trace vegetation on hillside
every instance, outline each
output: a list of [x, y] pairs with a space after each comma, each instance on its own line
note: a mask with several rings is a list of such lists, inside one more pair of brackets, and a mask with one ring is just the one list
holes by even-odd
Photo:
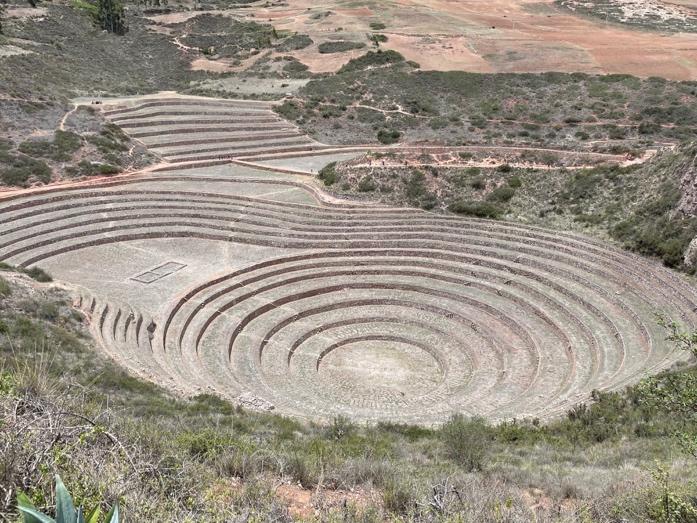
[[[242, 410], [206, 393], [184, 401], [129, 375], [93, 351], [82, 316], [71, 309], [64, 290], [36, 285], [6, 267], [0, 278], [0, 456], [0, 517], [11, 518], [16, 514], [15, 498], [20, 489], [41, 511], [53, 511], [53, 475], [59, 473], [79, 502], [89, 507], [100, 506], [104, 512], [118, 499], [126, 521], [153, 520], [227, 521], [240, 517], [253, 521], [461, 521], [643, 521], [693, 521], [697, 460], [690, 455], [697, 430], [694, 390], [695, 368], [684, 368], [647, 380], [622, 392], [596, 393], [592, 403], [574, 408], [565, 418], [546, 424], [533, 420], [514, 420], [494, 426], [482, 420], [456, 416], [439, 429], [396, 425], [359, 426], [339, 417], [326, 427]], [[668, 333], [681, 348], [695, 353], [697, 336], [680, 332], [667, 321]]]
[[[697, 216], [678, 212], [681, 180], [697, 157], [697, 146], [693, 143], [660, 154], [643, 165], [621, 167], [615, 164], [602, 164], [586, 169], [548, 168], [541, 169], [513, 167], [505, 163], [495, 167], [458, 167], [438, 166], [433, 155], [423, 154], [416, 160], [424, 166], [410, 167], [394, 153], [382, 153], [333, 165], [331, 183], [321, 177], [333, 192], [356, 197], [376, 199], [386, 203], [415, 206], [428, 210], [453, 212], [457, 214], [482, 218], [501, 218], [564, 230], [575, 230], [614, 240], [631, 250], [662, 260], [665, 265], [693, 273], [697, 267], [684, 263], [685, 254], [691, 241], [697, 234]], [[549, 153], [537, 154], [531, 152], [518, 155], [517, 160], [545, 163], [552, 167], [561, 161]], [[462, 152], [460, 157], [463, 162], [478, 160], [474, 154]], [[372, 181], [368, 190], [360, 184], [369, 176]]]
[[570, 0], [555, 0], [556, 5], [578, 14], [603, 20], [605, 24], [609, 22], [637, 28], [671, 33], [676, 32], [697, 32], [697, 15], [689, 8], [677, 4], [658, 2], [648, 2], [639, 9], [635, 4], [627, 3], [616, 0], [592, 0], [588, 1]]
[[[34, 138], [24, 139], [21, 120], [15, 122], [16, 126], [4, 130], [4, 134], [12, 139], [0, 137], [0, 186], [26, 187], [48, 183], [57, 179], [115, 175], [127, 169], [146, 165], [152, 159], [143, 146], [134, 142], [116, 126], [105, 122], [101, 116], [89, 106], [83, 106], [74, 112], [65, 122], [66, 130], [56, 129], [50, 138]], [[56, 123], [53, 105], [45, 107], [35, 107], [31, 110], [37, 124], [45, 117], [46, 135]], [[15, 115], [29, 106], [20, 102], [13, 102], [10, 115]]]
[[657, 78], [642, 79], [626, 75], [591, 75], [579, 73], [504, 74], [422, 71], [393, 51], [376, 51], [350, 61], [337, 74], [314, 79], [305, 86], [291, 102], [300, 109], [294, 121], [326, 143], [364, 143], [375, 138], [379, 128], [390, 127], [402, 132], [409, 141], [435, 140], [456, 145], [478, 143], [550, 145], [620, 153], [631, 153], [656, 141], [680, 141], [694, 136], [697, 119], [697, 82], [675, 82]]

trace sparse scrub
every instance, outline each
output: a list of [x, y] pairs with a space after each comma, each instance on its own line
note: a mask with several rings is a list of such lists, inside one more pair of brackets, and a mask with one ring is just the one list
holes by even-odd
[[295, 121], [299, 119], [302, 115], [302, 110], [300, 106], [296, 103], [292, 101], [285, 101], [284, 103], [273, 108], [277, 113], [288, 120]]
[[27, 187], [34, 183], [38, 183], [47, 184], [51, 179], [52, 171], [48, 164], [42, 160], [38, 160], [25, 155], [16, 155], [0, 151], [0, 180], [3, 185], [14, 186]]
[[371, 51], [360, 57], [351, 60], [338, 71], [338, 74], [347, 73], [352, 73], [366, 70], [371, 68], [380, 67], [403, 63], [405, 59], [401, 54], [392, 50], [383, 51], [379, 50], [377, 51]]
[[312, 39], [308, 35], [296, 34], [285, 39], [278, 44], [278, 49], [285, 52], [303, 49], [308, 47], [314, 43]]
[[0, 277], [0, 298], [2, 298], [10, 296], [12, 292], [12, 290], [8, 282], [4, 278]]
[[326, 186], [331, 186], [335, 184], [339, 179], [338, 175], [336, 171], [336, 162], [332, 162], [320, 170], [318, 174], [319, 179], [323, 181]]
[[57, 130], [53, 141], [39, 140], [31, 140], [23, 142], [17, 147], [19, 151], [29, 156], [34, 157], [46, 158], [58, 161], [66, 161], [70, 160], [73, 154], [81, 148], [82, 144], [82, 140], [80, 136], [74, 133]]
[[366, 193], [375, 191], [377, 189], [377, 185], [373, 177], [368, 175], [363, 177], [359, 182], [357, 188], [359, 192]]
[[398, 131], [393, 129], [382, 129], [378, 132], [377, 137], [379, 142], [386, 145], [390, 145], [398, 142], [402, 134]]
[[500, 186], [487, 195], [487, 200], [492, 202], [505, 203], [511, 200], [515, 195], [515, 189], [510, 186]]
[[121, 171], [120, 167], [114, 165], [97, 162], [92, 162], [85, 160], [81, 160], [76, 167], [70, 167], [66, 169], [66, 174], [71, 177], [80, 177], [84, 176], [88, 177], [95, 176], [109, 176], [117, 174]]
[[480, 191], [486, 189], [487, 186], [486, 181], [483, 177], [477, 177], [471, 180], [470, 185], [474, 190]]
[[465, 200], [452, 203], [448, 208], [452, 213], [483, 218], [498, 219], [503, 213], [502, 209], [493, 203], [478, 201], [468, 201]]
[[479, 418], [467, 419], [457, 414], [447, 422], [441, 430], [445, 451], [448, 457], [463, 467], [468, 472], [482, 470], [485, 463], [487, 448], [491, 441], [491, 429], [485, 421]]

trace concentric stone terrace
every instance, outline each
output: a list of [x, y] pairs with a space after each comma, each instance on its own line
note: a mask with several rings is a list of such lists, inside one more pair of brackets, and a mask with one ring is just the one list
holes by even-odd
[[104, 116], [120, 127], [133, 138], [139, 140], [167, 162], [185, 165], [208, 165], [227, 162], [235, 158], [286, 153], [306, 154], [325, 147], [306, 136], [292, 124], [275, 114], [270, 103], [253, 101], [219, 100], [171, 95], [167, 97], [125, 99], [105, 105]]
[[105, 352], [132, 371], [186, 394], [213, 392], [243, 404], [318, 420], [344, 414], [361, 420], [437, 423], [455, 412], [496, 418], [555, 416], [588, 397], [592, 389], [613, 389], [670, 365], [680, 356], [669, 349], [655, 323], [654, 312], [661, 311], [688, 325], [694, 325], [697, 296], [682, 278], [655, 264], [584, 237], [510, 223], [463, 219], [413, 210], [330, 203], [304, 178], [256, 171], [240, 166], [222, 166], [137, 176], [10, 196], [0, 200], [0, 260], [23, 266], [40, 265], [77, 289], [78, 302], [91, 318], [93, 330]]

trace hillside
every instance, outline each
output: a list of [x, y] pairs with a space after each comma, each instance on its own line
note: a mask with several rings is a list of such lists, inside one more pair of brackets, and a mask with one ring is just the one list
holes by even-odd
[[[512, 149], [503, 160], [492, 161], [485, 147], [482, 153], [462, 151], [452, 159], [441, 154], [423, 155], [417, 158], [390, 153], [375, 154], [330, 165], [319, 175], [331, 191], [338, 195], [420, 207], [433, 211], [500, 219], [533, 224], [560, 230], [574, 230], [613, 240], [630, 249], [645, 255], [659, 257], [667, 266], [679, 268], [691, 273], [695, 271], [694, 256], [687, 251], [697, 231], [694, 197], [696, 149], [695, 143], [662, 152], [645, 163], [625, 166], [609, 165], [601, 160], [583, 169], [563, 166], [565, 159], [552, 151], [521, 152]], [[534, 166], [535, 162], [548, 164], [542, 168]]]
[[[128, 521], [146, 519], [165, 521], [227, 521], [241, 517], [253, 521], [438, 521], [468, 520], [485, 521], [661, 521], [665, 510], [688, 510], [681, 500], [697, 470], [695, 460], [684, 457], [673, 434], [690, 426], [688, 422], [658, 408], [641, 386], [619, 394], [598, 394], [592, 406], [579, 406], [561, 420], [547, 424], [521, 420], [491, 427], [485, 421], [456, 418], [438, 430], [402, 425], [361, 426], [341, 417], [324, 427], [267, 414], [250, 413], [204, 393], [184, 401], [127, 374], [93, 351], [83, 317], [72, 309], [62, 286], [37, 282], [22, 274], [4, 270], [0, 279], [2, 379], [0, 389], [0, 408], [4, 421], [0, 434], [1, 517], [12, 519], [14, 494], [20, 487], [42, 506], [51, 504], [52, 472], [59, 472], [79, 498], [92, 503], [120, 499]], [[664, 506], [660, 499], [669, 492], [675, 505]], [[695, 380], [693, 370], [684, 375]]]

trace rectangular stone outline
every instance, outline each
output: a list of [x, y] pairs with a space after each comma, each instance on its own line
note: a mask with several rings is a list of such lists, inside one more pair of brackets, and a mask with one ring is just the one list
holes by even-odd
[[188, 265], [177, 262], [173, 262], [169, 261], [159, 266], [130, 278], [130, 280], [145, 284], [149, 284], [159, 280], [186, 267]]

